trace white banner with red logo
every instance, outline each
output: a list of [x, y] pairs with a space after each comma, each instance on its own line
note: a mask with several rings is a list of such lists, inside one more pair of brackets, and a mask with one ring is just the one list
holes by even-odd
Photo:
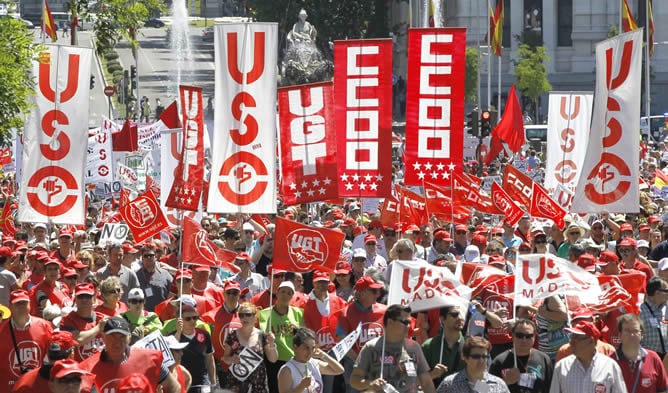
[[[547, 156], [546, 161], [544, 186], [551, 192], [557, 191], [557, 184], [566, 189], [574, 190], [579, 180], [588, 144], [593, 102], [593, 94], [589, 92], [551, 92], [549, 98], [548, 125], [546, 151]], [[570, 198], [557, 198], [567, 203], [563, 208], [570, 208]]]
[[103, 116], [101, 126], [95, 134], [88, 136], [88, 150], [85, 181], [87, 184], [106, 183], [113, 183], [112, 144], [111, 133], [119, 131], [123, 126]]
[[284, 240], [274, 243], [273, 267], [295, 272], [308, 272], [314, 270], [333, 271], [338, 261], [342, 244], [345, 239], [344, 233], [324, 228], [316, 228], [278, 217], [275, 218], [275, 238]]
[[334, 126], [333, 85], [332, 81], [314, 84], [287, 87], [278, 89], [279, 119], [280, 131], [281, 183], [280, 190], [284, 206], [333, 199], [337, 197], [337, 184], [335, 176], [337, 166], [336, 133]]
[[555, 295], [573, 295], [578, 296], [586, 303], [598, 304], [602, 292], [597, 277], [569, 261], [550, 254], [529, 254], [527, 255], [518, 255], [515, 270], [515, 305], [532, 305], [535, 301]]
[[642, 45], [642, 28], [601, 42], [596, 47], [596, 83], [594, 109], [588, 146], [580, 177], [573, 200], [571, 212], [582, 213], [598, 213], [602, 211], [623, 213], [630, 212], [638, 212], [639, 188], [639, 145], [638, 126], [640, 119], [641, 67]]
[[199, 207], [203, 189], [204, 171], [204, 130], [202, 88], [191, 86], [179, 86], [183, 119], [183, 138], [185, 142], [182, 147], [179, 162], [176, 167], [175, 174], [169, 195], [165, 203], [166, 206], [184, 210], [197, 211]]
[[276, 116], [275, 112], [276, 104], [277, 23], [237, 23], [216, 25], [215, 36], [215, 130], [212, 151], [212, 163], [208, 202], [208, 211], [220, 213], [276, 213]]
[[337, 179], [339, 196], [374, 197], [385, 197], [391, 195], [392, 174], [392, 41], [388, 39], [371, 39], [367, 40], [354, 40], [334, 41], [334, 66], [335, 120], [337, 127]]
[[[163, 190], [169, 190], [176, 176], [175, 172], [179, 161], [180, 156], [182, 135], [181, 129], [174, 129], [170, 130], [165, 130], [161, 132], [160, 153], [160, 164], [161, 168], [160, 175], [160, 188]], [[160, 205], [170, 226], [181, 226], [179, 214], [179, 210], [165, 206], [166, 198], [160, 198]], [[200, 212], [183, 211], [184, 215], [196, 220], [201, 216]]]
[[425, 262], [397, 260], [392, 263], [393, 264], [390, 280], [387, 304], [400, 304], [405, 306], [409, 305], [414, 312], [451, 305], [459, 306], [461, 310], [467, 310], [472, 290], [467, 286], [461, 283], [448, 268], [435, 266]]
[[153, 193], [149, 190], [126, 204], [121, 206], [120, 213], [132, 232], [134, 242], [139, 243], [160, 233], [161, 230], [169, 228], [167, 222]]
[[91, 49], [74, 47], [45, 45], [45, 49], [39, 53], [38, 60], [33, 62], [33, 73], [36, 77], [35, 107], [27, 120], [23, 137], [24, 147], [22, 161], [24, 175], [21, 180], [18, 220], [22, 222], [49, 222], [59, 224], [83, 224], [85, 216], [84, 207], [84, 196], [85, 192], [84, 175], [87, 154], [90, 68], [93, 53]]
[[438, 185], [449, 184], [447, 172], [451, 163], [460, 171], [463, 159], [464, 102], [466, 55], [466, 28], [411, 28], [408, 33], [408, 67], [406, 99], [406, 126], [405, 175], [404, 182], [409, 185], [421, 185], [424, 180]]

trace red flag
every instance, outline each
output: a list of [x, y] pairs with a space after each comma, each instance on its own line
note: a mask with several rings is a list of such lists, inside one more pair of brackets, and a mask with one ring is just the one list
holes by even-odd
[[512, 226], [516, 225], [524, 214], [524, 212], [503, 189], [496, 181], [494, 181], [491, 190], [491, 200], [493, 201], [494, 205], [504, 216], [505, 221]]
[[286, 87], [278, 89], [279, 116], [281, 148], [281, 179], [280, 190], [284, 205], [293, 205], [331, 199], [338, 197], [337, 183], [332, 175], [336, 173], [337, 164], [336, 143], [336, 129], [334, 125], [333, 82], [331, 82]]
[[[517, 96], [514, 85], [512, 85], [509, 93], [505, 110], [503, 116], [492, 132], [490, 136], [499, 138], [507, 143], [510, 149], [515, 153], [519, 152], [525, 143], [525, 138], [522, 111], [518, 96]], [[489, 157], [493, 156], [492, 151], [490, 151]]]
[[380, 221], [386, 226], [394, 226], [398, 223], [403, 224], [413, 224], [420, 225], [428, 222], [428, 218], [425, 204], [424, 197], [403, 187], [396, 185], [391, 197], [385, 198], [381, 214]]
[[428, 217], [435, 217], [439, 220], [450, 222], [465, 224], [471, 216], [471, 210], [465, 206], [457, 204], [453, 204], [452, 200], [447, 191], [440, 188], [431, 183], [425, 182], [424, 184], [426, 208], [428, 213]]
[[462, 204], [474, 208], [479, 211], [490, 214], [499, 214], [497, 209], [493, 204], [489, 196], [481, 194], [477, 185], [474, 184], [466, 175], [457, 173], [452, 173], [452, 188], [453, 202], [456, 204]]
[[7, 147], [7, 148], [0, 149], [0, 166], [11, 164], [12, 160], [11, 148]]
[[492, 266], [478, 263], [473, 263], [463, 262], [462, 267], [460, 281], [473, 289], [472, 298], [478, 295], [484, 288], [488, 287], [497, 282], [511, 276], [504, 271]]
[[621, 9], [622, 28], [622, 32], [629, 32], [634, 30], [638, 28], [637, 24], [628, 4], [627, 0], [622, 0]]
[[485, 155], [484, 160], [484, 164], [489, 165], [500, 153], [505, 152], [504, 146], [503, 145], [501, 139], [498, 138], [491, 135], [490, 139], [490, 143], [489, 152]]
[[46, 0], [43, 0], [43, 8], [42, 12], [43, 24], [43, 29], [46, 34], [51, 38], [53, 42], [57, 42], [57, 34], [56, 25], [52, 14]]
[[13, 237], [18, 230], [15, 226], [14, 221], [13, 212], [18, 206], [14, 203], [10, 203], [6, 201], [3, 208], [2, 213], [0, 217], [0, 226], [2, 229], [2, 234], [5, 236], [11, 236]]
[[260, 225], [265, 229], [267, 229], [267, 226], [272, 223], [271, 220], [267, 214], [252, 214], [251, 217], [254, 221]]
[[119, 132], [112, 133], [112, 139], [113, 151], [118, 152], [135, 152], [138, 148], [138, 142], [137, 125], [131, 123], [128, 118], [124, 123], [122, 128]]
[[179, 86], [180, 92], [183, 116], [183, 141], [180, 159], [174, 174], [174, 180], [168, 197], [165, 202], [165, 206], [185, 210], [198, 211], [203, 188], [204, 170], [204, 130], [202, 88], [190, 86]]
[[155, 235], [160, 233], [161, 230], [170, 228], [155, 197], [150, 190], [139, 196], [132, 201], [124, 205], [120, 208], [120, 212], [124, 220], [128, 225], [133, 235], [134, 242], [138, 243]]
[[547, 218], [553, 220], [558, 227], [562, 229], [564, 228], [564, 218], [566, 211], [548, 195], [547, 191], [541, 186], [534, 182], [533, 184], [532, 199], [530, 206], [530, 215], [534, 217]]
[[232, 272], [237, 273], [240, 269], [232, 263], [236, 257], [236, 253], [228, 250], [221, 249], [208, 239], [208, 232], [201, 227], [199, 223], [187, 216], [184, 216], [183, 227], [183, 252], [182, 261], [191, 264], [207, 266], [218, 266], [226, 269]]
[[345, 236], [343, 233], [323, 228], [312, 227], [289, 220], [276, 217], [275, 238], [285, 240], [274, 243], [273, 267], [295, 272], [306, 272], [314, 270], [333, 271], [336, 265]]
[[177, 103], [175, 99], [160, 115], [160, 119], [165, 125], [169, 129], [175, 129], [182, 128], [180, 119], [178, 115]]
[[154, 180], [151, 176], [147, 175], [146, 176], [146, 189], [151, 191], [155, 196], [156, 198], [160, 198], [161, 191], [160, 186], [160, 184]]
[[130, 190], [129, 190], [124, 187], [122, 187], [120, 191], [119, 202], [119, 208], [120, 208], [127, 205], [130, 201]]
[[531, 205], [531, 201], [533, 185], [533, 180], [528, 176], [511, 165], [506, 165], [503, 178], [503, 188], [513, 200], [519, 201], [527, 207]]

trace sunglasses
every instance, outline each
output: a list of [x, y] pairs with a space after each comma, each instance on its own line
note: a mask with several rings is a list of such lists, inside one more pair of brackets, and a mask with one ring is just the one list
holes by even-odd
[[144, 254], [143, 257], [150, 258], [154, 258], [155, 256], [155, 254]]
[[467, 232], [465, 231], [455, 231], [455, 234], [460, 234], [458, 235], [467, 234]]
[[118, 288], [108, 291], [103, 292], [106, 294], [112, 294], [117, 293], [115, 294], [121, 293], [121, 289]]
[[199, 318], [199, 316], [192, 316], [190, 317], [183, 317], [183, 320], [186, 321], [197, 321]]
[[224, 293], [230, 296], [237, 296], [241, 293], [239, 291], [231, 290], [229, 291], [227, 291]]
[[620, 248], [619, 251], [621, 253], [629, 253], [633, 251], [635, 249], [631, 248]]
[[534, 239], [534, 244], [546, 244], [547, 242], [547, 240], [545, 239], [536, 239], [535, 241]]
[[387, 236], [396, 236], [396, 233], [394, 232], [384, 232], [384, 234], [382, 235]]
[[365, 244], [368, 246], [376, 246], [376, 243], [374, 242], [369, 242]]
[[514, 332], [514, 336], [519, 339], [529, 339], [534, 337], [534, 334], [516, 332], [515, 334]]
[[405, 326], [409, 326], [411, 322], [410, 319], [405, 320], [397, 319], [393, 319], [396, 321], [401, 323]]
[[144, 303], [144, 300], [142, 299], [130, 299], [129, 298], [128, 303], [133, 304], [140, 304]]
[[58, 378], [56, 379], [57, 383], [62, 384], [66, 384], [70, 385], [73, 384], [77, 384], [77, 385], [82, 383], [82, 378], [80, 377], [72, 377], [70, 378]]
[[77, 295], [76, 298], [78, 299], [91, 300], [93, 297], [93, 295], [83, 294], [81, 295]]
[[349, 275], [349, 273], [345, 273], [347, 274], [336, 274], [336, 277], [345, 277]]
[[278, 274], [274, 274], [273, 277], [275, 279], [280, 279], [284, 278], [284, 274], [282, 273]]
[[569, 236], [573, 236], [578, 235], [579, 237], [580, 233], [581, 232], [572, 232], [568, 233]]
[[237, 315], [241, 318], [247, 318], [252, 317], [256, 315], [255, 313], [245, 313], [241, 312]]
[[453, 318], [458, 318], [460, 315], [460, 313], [458, 312], [450, 312], [447, 314]]
[[489, 355], [487, 354], [470, 354], [468, 357], [475, 360], [485, 360], [489, 358]]

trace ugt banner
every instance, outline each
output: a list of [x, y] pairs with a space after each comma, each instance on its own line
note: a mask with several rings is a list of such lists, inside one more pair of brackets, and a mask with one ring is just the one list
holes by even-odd
[[85, 169], [88, 137], [89, 85], [90, 67], [92, 59], [92, 49], [54, 45], [45, 45], [45, 50], [40, 52], [37, 60], [33, 62], [33, 73], [36, 77], [36, 85], [35, 106], [27, 121], [23, 138], [24, 145], [22, 161], [23, 173], [21, 183], [18, 219], [22, 222], [49, 222], [59, 224], [84, 224], [85, 214], [85, 196], [84, 173]]
[[639, 143], [638, 126], [640, 119], [641, 66], [643, 30], [638, 29], [598, 43], [596, 47], [596, 83], [594, 109], [588, 146], [586, 150], [586, 158], [573, 200], [571, 212], [580, 213], [608, 212], [629, 213], [638, 212], [639, 180]]
[[337, 182], [333, 175], [336, 171], [337, 162], [336, 151], [336, 131], [334, 127], [333, 82], [324, 82], [312, 84], [286, 87], [278, 89], [280, 140], [279, 146], [281, 161], [281, 193], [285, 206], [337, 198]]
[[276, 219], [275, 238], [286, 240], [279, 242], [275, 242], [273, 267], [295, 272], [306, 272], [314, 270], [333, 271], [338, 261], [341, 245], [345, 239], [343, 233], [324, 228], [317, 228], [305, 225], [289, 220], [278, 217]]
[[460, 171], [463, 158], [464, 103], [466, 51], [466, 28], [415, 28], [408, 31], [408, 67], [406, 101], [406, 122], [405, 183], [409, 185], [421, 185], [424, 180], [440, 186], [451, 183], [448, 179], [448, 171], [452, 171], [453, 166]]
[[334, 66], [335, 120], [337, 127], [337, 180], [339, 196], [374, 197], [383, 197], [390, 196], [392, 183], [392, 88], [392, 41], [388, 39], [369, 39], [367, 40], [344, 40], [334, 42]]
[[219, 213], [276, 213], [276, 167], [275, 163], [276, 149], [276, 83], [277, 45], [277, 23], [255, 23], [216, 24], [215, 37], [215, 130], [212, 151], [212, 164], [208, 200], [208, 211]]
[[146, 239], [154, 236], [164, 229], [168, 229], [168, 224], [152, 191], [148, 191], [120, 207], [120, 213], [132, 232], [135, 243], [139, 243]]

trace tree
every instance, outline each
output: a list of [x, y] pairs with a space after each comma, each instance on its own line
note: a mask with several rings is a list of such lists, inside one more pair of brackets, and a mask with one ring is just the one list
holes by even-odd
[[526, 44], [521, 44], [518, 51], [518, 59], [515, 63], [515, 70], [516, 86], [522, 94], [523, 98], [529, 99], [534, 113], [534, 121], [537, 121], [537, 110], [541, 94], [551, 91], [552, 87], [547, 78], [547, 70], [544, 63], [549, 60], [546, 54], [546, 49], [542, 46], [537, 46], [532, 50], [530, 46]]
[[31, 98], [35, 92], [35, 83], [32, 73], [33, 61], [42, 45], [33, 42], [33, 35], [21, 21], [11, 18], [2, 18], [0, 22], [0, 144], [4, 145], [9, 142], [11, 129], [22, 129], [24, 124], [24, 117], [32, 108]]
[[475, 101], [477, 97], [478, 78], [478, 74], [479, 52], [476, 48], [466, 48], [466, 69], [465, 92], [465, 98], [470, 100]]
[[98, 54], [102, 53], [107, 49], [115, 47], [117, 43], [123, 39], [128, 40], [134, 50], [137, 46], [137, 41], [135, 36], [135, 32], [152, 13], [156, 9], [161, 11], [165, 9], [165, 4], [164, 0], [135, 0], [129, 2], [125, 0], [105, 0], [104, 7], [100, 7], [96, 12], [95, 30], [96, 42]]

